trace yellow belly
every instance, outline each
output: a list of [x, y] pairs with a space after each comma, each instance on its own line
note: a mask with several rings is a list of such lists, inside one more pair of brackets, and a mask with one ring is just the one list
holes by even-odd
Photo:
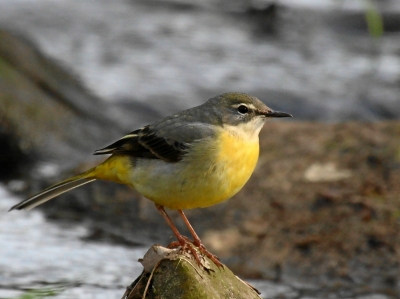
[[249, 141], [221, 130], [217, 143], [208, 140], [204, 140], [192, 146], [191, 150], [182, 161], [175, 163], [169, 163], [156, 159], [137, 159], [129, 177], [132, 186], [146, 197], [158, 204], [171, 209], [189, 209], [214, 205], [231, 197], [239, 191], [249, 179], [257, 163], [259, 152], [258, 138]]

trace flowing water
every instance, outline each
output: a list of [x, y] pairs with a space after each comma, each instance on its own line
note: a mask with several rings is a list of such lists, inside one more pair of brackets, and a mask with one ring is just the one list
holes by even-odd
[[[388, 30], [380, 39], [374, 39], [368, 33], [365, 23], [365, 1], [277, 1], [279, 5], [275, 11], [251, 11], [251, 3], [268, 3], [268, 1], [190, 1], [66, 0], [1, 0], [0, 5], [0, 25], [24, 34], [34, 41], [44, 53], [52, 57], [73, 71], [92, 91], [108, 101], [139, 101], [147, 103], [164, 115], [201, 103], [211, 96], [228, 91], [240, 91], [250, 93], [263, 99], [273, 107], [293, 112], [297, 119], [310, 119], [334, 121], [354, 119], [369, 120], [400, 117], [399, 85], [400, 73], [400, 21], [400, 2], [386, 0], [384, 4], [391, 4], [385, 25]], [[307, 9], [294, 7], [293, 3], [307, 3], [312, 7]], [[348, 2], [358, 5], [357, 11], [348, 6]]]
[[58, 293], [57, 298], [117, 298], [123, 294], [124, 287], [130, 284], [142, 271], [142, 266], [136, 261], [145, 254], [146, 248], [129, 248], [107, 244], [85, 242], [80, 239], [88, 233], [84, 227], [68, 224], [57, 224], [49, 223], [39, 210], [6, 213], [9, 208], [21, 199], [11, 195], [1, 186], [0, 194], [0, 298], [14, 297], [25, 292], [24, 289], [53, 289]]

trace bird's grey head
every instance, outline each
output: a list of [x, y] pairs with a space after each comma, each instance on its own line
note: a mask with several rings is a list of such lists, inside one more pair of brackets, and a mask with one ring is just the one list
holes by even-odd
[[212, 109], [223, 125], [235, 126], [259, 120], [262, 124], [268, 117], [291, 117], [290, 114], [282, 112], [274, 111], [265, 105], [265, 104], [255, 97], [243, 93], [229, 92], [209, 99], [205, 104]]

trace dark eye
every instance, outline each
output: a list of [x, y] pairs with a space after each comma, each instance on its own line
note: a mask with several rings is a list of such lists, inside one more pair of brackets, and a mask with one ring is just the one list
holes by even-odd
[[237, 109], [237, 110], [240, 114], [244, 114], [248, 113], [249, 110], [247, 106], [243, 105], [240, 105]]

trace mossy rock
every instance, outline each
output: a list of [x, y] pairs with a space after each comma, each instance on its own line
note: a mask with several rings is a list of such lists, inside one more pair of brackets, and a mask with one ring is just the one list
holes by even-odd
[[232, 273], [226, 266], [220, 267], [216, 266], [210, 259], [204, 257], [204, 265], [198, 265], [192, 256], [185, 252], [182, 252], [178, 249], [170, 250], [157, 245], [153, 245], [141, 261], [145, 268], [143, 272], [131, 285], [127, 290], [123, 297], [127, 299], [140, 299], [144, 298], [151, 299], [204, 299], [208, 298], [221, 299], [260, 299], [258, 291]]

